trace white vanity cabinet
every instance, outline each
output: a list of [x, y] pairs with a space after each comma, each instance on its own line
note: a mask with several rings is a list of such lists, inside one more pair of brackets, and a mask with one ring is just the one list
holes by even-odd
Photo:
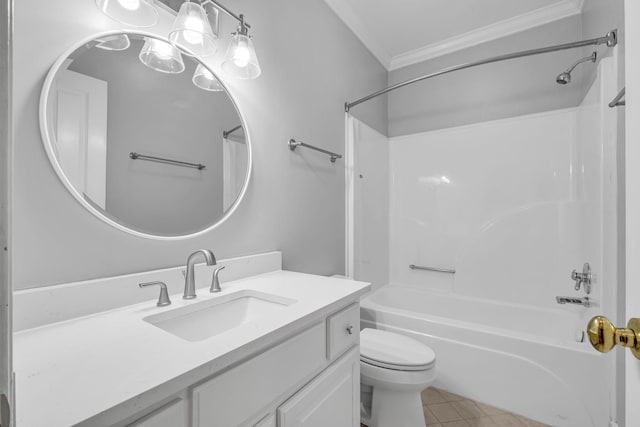
[[315, 427], [338, 426], [358, 426], [360, 413], [359, 406], [359, 348], [355, 347], [324, 371], [277, 410], [277, 427]]
[[324, 324], [320, 323], [298, 335], [242, 364], [193, 388], [193, 427], [253, 425], [252, 420], [272, 404], [283, 396], [290, 396], [326, 364], [325, 353], [326, 345]]
[[359, 349], [359, 304], [352, 304], [346, 308], [329, 316], [326, 321], [327, 331], [327, 359], [332, 361], [331, 365], [277, 409], [277, 427], [286, 427], [358, 426], [360, 414], [359, 404], [360, 400]]
[[[359, 426], [359, 298], [370, 289], [369, 283], [277, 270], [226, 284], [220, 294], [200, 294], [196, 301], [175, 299], [171, 307], [156, 307], [154, 300], [19, 332], [15, 341], [19, 362], [16, 377], [21, 385], [18, 400], [25, 410], [17, 411], [19, 427], [308, 427], [312, 426], [353, 427]], [[192, 320], [188, 327], [212, 330], [231, 318], [236, 323], [214, 336], [191, 340], [148, 320], [164, 314], [163, 320], [180, 318], [185, 311], [209, 310], [217, 320]], [[270, 303], [268, 312], [263, 304], [224, 306], [227, 302], [248, 297]], [[161, 276], [149, 273], [148, 277], [126, 278], [127, 284], [150, 281]], [[51, 395], [51, 383], [61, 389]], [[254, 317], [241, 317], [245, 309]]]
[[197, 382], [181, 393], [184, 398], [178, 398], [148, 414], [138, 414], [132, 424], [117, 422], [110, 425], [133, 427], [274, 427], [354, 427], [359, 425], [359, 306], [356, 302], [320, 320], [281, 342], [221, 373]]
[[[329, 316], [326, 320], [254, 358], [224, 373], [193, 388], [193, 427], [225, 426], [309, 427], [316, 426], [349, 427], [359, 425], [359, 304], [354, 304]], [[269, 411], [277, 405], [277, 418]], [[259, 412], [266, 409], [269, 415]]]

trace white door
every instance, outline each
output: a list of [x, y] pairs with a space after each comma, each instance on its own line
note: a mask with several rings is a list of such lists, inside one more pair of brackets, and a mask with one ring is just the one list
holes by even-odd
[[12, 395], [12, 337], [11, 314], [11, 292], [8, 249], [9, 235], [9, 214], [10, 138], [10, 107], [11, 103], [10, 94], [10, 53], [12, 10], [12, 1], [3, 2], [0, 11], [0, 427], [10, 427], [10, 422]]
[[[625, 0], [625, 50], [626, 54], [625, 63], [626, 107], [620, 107], [625, 109], [626, 123], [626, 152], [625, 156], [626, 168], [626, 313], [627, 319], [633, 317], [640, 318], [640, 101], [640, 2], [636, 0]], [[626, 427], [640, 426], [640, 360], [633, 357], [630, 351], [625, 350], [626, 366], [625, 381], [626, 385], [625, 398], [625, 411]]]
[[56, 86], [52, 100], [56, 117], [54, 127], [54, 149], [57, 160], [72, 186], [82, 195], [89, 198], [93, 204], [105, 209], [106, 195], [106, 156], [107, 134], [107, 82], [78, 73], [67, 70], [58, 74]]
[[277, 427], [355, 427], [359, 424], [360, 408], [359, 383], [360, 379], [359, 368], [359, 346], [348, 352], [290, 399], [277, 409]]

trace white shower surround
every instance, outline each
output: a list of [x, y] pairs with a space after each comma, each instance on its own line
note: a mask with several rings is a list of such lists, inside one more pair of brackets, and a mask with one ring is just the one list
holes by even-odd
[[[390, 139], [389, 277], [372, 277], [374, 270], [365, 266], [387, 261], [383, 257], [362, 259], [357, 252], [358, 244], [377, 240], [387, 231], [373, 228], [370, 220], [355, 208], [355, 266], [374, 283], [389, 283], [363, 301], [363, 326], [392, 330], [409, 335], [432, 346], [437, 354], [438, 387], [553, 425], [584, 427], [607, 425], [610, 415], [615, 416], [615, 358], [601, 356], [584, 343], [576, 342], [590, 317], [599, 313], [617, 319], [617, 227], [616, 110], [605, 105], [617, 92], [616, 51], [613, 58], [603, 58], [598, 67], [598, 76], [582, 104], [578, 107], [399, 137]], [[582, 289], [577, 293], [568, 274], [588, 260], [597, 277], [591, 294], [596, 306], [589, 308], [556, 304], [555, 295], [584, 296]], [[355, 173], [362, 169], [372, 170], [371, 163], [380, 156], [365, 152], [359, 157], [358, 140], [355, 144]], [[378, 199], [382, 189], [360, 184], [355, 187], [356, 199]], [[409, 264], [457, 269], [456, 275], [408, 269]]]
[[[581, 160], [578, 145], [581, 109], [573, 108], [390, 139], [392, 181], [391, 190], [390, 282], [506, 302], [556, 308], [555, 295], [575, 293], [568, 273], [589, 261], [599, 275], [600, 269], [593, 249], [583, 247], [581, 235], [584, 228], [593, 230], [582, 213], [594, 202], [578, 193], [580, 167], [592, 159]], [[457, 269], [455, 275], [408, 269], [409, 264]]]

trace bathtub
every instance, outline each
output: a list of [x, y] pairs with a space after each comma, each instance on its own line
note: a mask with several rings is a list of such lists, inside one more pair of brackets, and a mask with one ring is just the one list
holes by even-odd
[[579, 342], [579, 316], [568, 309], [546, 309], [491, 301], [403, 286], [387, 285], [361, 300], [361, 328], [369, 327], [398, 332], [412, 337], [430, 346], [436, 353], [437, 379], [434, 386], [549, 425], [561, 427], [601, 427], [609, 424], [609, 386], [613, 374], [605, 356], [595, 352], [587, 342]]

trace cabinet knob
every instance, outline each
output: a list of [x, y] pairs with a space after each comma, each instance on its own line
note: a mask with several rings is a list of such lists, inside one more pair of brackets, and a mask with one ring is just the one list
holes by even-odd
[[349, 335], [352, 335], [353, 333], [353, 328], [355, 328], [351, 325], [347, 327], [346, 330]]

